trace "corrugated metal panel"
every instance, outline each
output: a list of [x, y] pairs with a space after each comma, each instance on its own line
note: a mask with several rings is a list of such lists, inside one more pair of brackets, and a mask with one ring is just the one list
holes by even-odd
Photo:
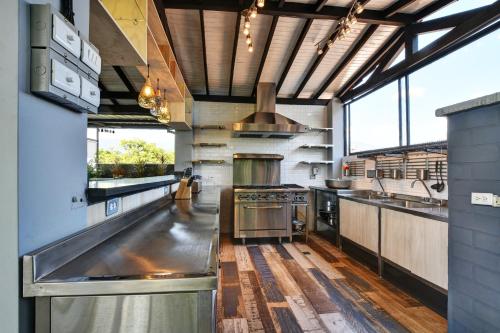
[[278, 94], [279, 97], [291, 97], [296, 91], [302, 80], [313, 63], [317, 56], [315, 44], [330, 35], [336, 23], [332, 20], [315, 20], [312, 24], [310, 29], [304, 40], [292, 66]]
[[301, 19], [288, 17], [280, 17], [278, 21], [274, 35], [260, 79], [260, 82], [272, 82], [276, 83], [278, 82], [291, 54], [302, 29], [306, 21], [305, 19]]
[[333, 71], [341, 60], [346, 56], [353, 43], [357, 40], [366, 27], [368, 25], [361, 23], [357, 23], [352, 27], [352, 31], [348, 34], [344, 40], [336, 40], [331, 48], [325, 56], [320, 64], [308, 82], [299, 96], [301, 98], [309, 98], [313, 96]]
[[235, 65], [233, 83], [233, 95], [238, 96], [249, 96], [252, 92], [257, 72], [272, 20], [272, 16], [262, 15], [258, 15], [257, 17], [251, 20], [251, 35], [253, 42], [254, 50], [251, 54], [248, 50], [245, 38], [246, 38], [242, 32], [243, 28], [244, 20], [242, 19], [239, 33], [238, 46]]
[[175, 51], [177, 56], [177, 60], [182, 69], [185, 80], [192, 94], [205, 94], [205, 85], [202, 46], [201, 39], [201, 29], [199, 16], [199, 12], [195, 10], [166, 9], [169, 28], [172, 36]]
[[232, 53], [235, 25], [238, 14], [233, 13], [210, 11], [204, 11], [205, 34], [206, 46], [208, 75], [210, 94], [219, 95], [227, 95], [229, 91], [229, 84], [231, 67]]

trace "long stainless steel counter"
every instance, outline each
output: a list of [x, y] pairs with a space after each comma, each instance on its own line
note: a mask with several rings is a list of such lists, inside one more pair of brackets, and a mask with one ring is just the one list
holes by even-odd
[[158, 200], [131, 213], [88, 229], [27, 255], [23, 259], [23, 293], [24, 297], [41, 296], [98, 295], [213, 290], [217, 289], [217, 260], [219, 225], [218, 217], [219, 205], [219, 188], [207, 187], [190, 201], [165, 199]]

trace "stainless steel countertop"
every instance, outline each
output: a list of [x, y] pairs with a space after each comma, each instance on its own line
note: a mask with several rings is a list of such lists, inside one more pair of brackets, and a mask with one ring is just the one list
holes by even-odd
[[339, 198], [376, 206], [383, 208], [394, 210], [426, 218], [437, 220], [444, 222], [448, 222], [448, 207], [435, 207], [415, 208], [403, 207], [380, 201], [381, 200], [362, 198], [350, 195], [339, 194]]
[[24, 289], [24, 296], [39, 296], [130, 293], [137, 292], [166, 292], [170, 291], [215, 289], [217, 285], [217, 260], [219, 225], [218, 216], [220, 190], [214, 187], [206, 187], [198, 194], [193, 196], [192, 201], [184, 200], [172, 201], [151, 212], [129, 227], [37, 280], [33, 281], [33, 263], [32, 256], [25, 256]]

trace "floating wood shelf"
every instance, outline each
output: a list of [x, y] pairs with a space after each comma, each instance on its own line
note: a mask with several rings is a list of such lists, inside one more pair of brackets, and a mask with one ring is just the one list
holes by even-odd
[[334, 161], [301, 161], [300, 164], [313, 165], [329, 165], [334, 163]]
[[228, 145], [225, 143], [196, 143], [192, 145], [195, 147], [225, 147]]
[[198, 125], [193, 127], [193, 128], [203, 130], [226, 130], [226, 129], [225, 125]]
[[222, 160], [194, 160], [190, 162], [194, 164], [214, 164], [219, 165], [226, 164], [226, 161]]
[[310, 149], [326, 149], [333, 148], [333, 144], [325, 144], [307, 145], [307, 144], [299, 147], [299, 148]]

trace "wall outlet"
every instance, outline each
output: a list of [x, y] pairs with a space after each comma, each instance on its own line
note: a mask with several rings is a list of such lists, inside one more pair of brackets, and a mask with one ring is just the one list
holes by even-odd
[[474, 193], [474, 191], [471, 195], [471, 204], [476, 205], [482, 205], [493, 206], [494, 204], [494, 197], [497, 197], [490, 193]]
[[71, 201], [71, 209], [78, 209], [86, 206], [86, 201], [84, 197], [80, 195], [76, 194], [72, 196]]

